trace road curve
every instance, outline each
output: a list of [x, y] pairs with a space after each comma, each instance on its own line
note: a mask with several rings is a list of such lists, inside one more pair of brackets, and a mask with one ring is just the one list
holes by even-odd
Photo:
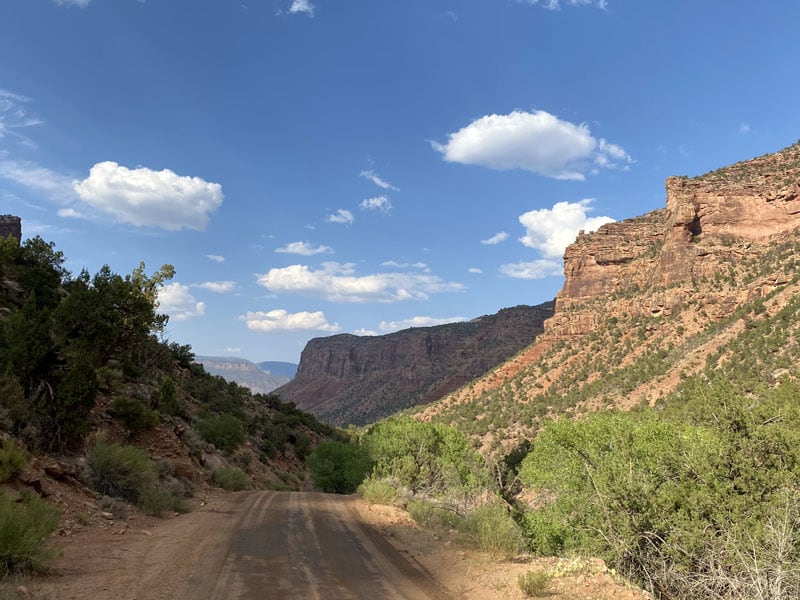
[[408, 556], [399, 552], [376, 531], [361, 522], [349, 497], [317, 493], [264, 491], [252, 493], [230, 513], [230, 531], [219, 531], [214, 544], [197, 564], [194, 574], [189, 577], [183, 598], [187, 600], [363, 600], [415, 600], [446, 599], [448, 595]]

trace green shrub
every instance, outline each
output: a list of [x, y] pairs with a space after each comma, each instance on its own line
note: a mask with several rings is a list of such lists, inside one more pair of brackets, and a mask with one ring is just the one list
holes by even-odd
[[349, 494], [354, 492], [364, 479], [371, 469], [372, 464], [367, 453], [363, 448], [349, 443], [333, 441], [327, 441], [320, 444], [309, 457], [307, 462], [313, 482], [320, 489], [325, 492], [341, 494]]
[[58, 552], [47, 544], [48, 539], [59, 523], [59, 513], [57, 509], [33, 494], [25, 495], [21, 502], [15, 502], [4, 493], [0, 493], [0, 575], [18, 574], [34, 570], [41, 570]]
[[495, 556], [503, 558], [510, 558], [516, 555], [523, 547], [523, 538], [520, 528], [506, 509], [498, 503], [494, 503], [481, 506], [472, 511], [466, 518], [464, 522], [464, 531], [477, 547]]
[[188, 503], [173, 492], [163, 486], [153, 486], [144, 489], [140, 494], [137, 505], [147, 514], [161, 518], [165, 512], [172, 512], [185, 513], [190, 511]]
[[22, 471], [27, 462], [27, 454], [24, 448], [17, 445], [13, 440], [8, 439], [3, 441], [0, 451], [0, 483], [7, 481]]
[[175, 416], [180, 414], [182, 407], [177, 395], [175, 383], [171, 378], [166, 378], [160, 383], [157, 403], [158, 409], [165, 414]]
[[212, 480], [215, 485], [229, 491], [241, 491], [249, 488], [250, 480], [248, 476], [241, 470], [234, 468], [221, 468], [214, 471]]
[[158, 412], [149, 409], [138, 399], [126, 396], [118, 396], [113, 399], [111, 406], [114, 415], [120, 419], [131, 432], [138, 433], [147, 429], [151, 429], [157, 425], [159, 421]]
[[543, 597], [547, 595], [551, 579], [551, 576], [542, 571], [528, 571], [527, 573], [518, 575], [518, 583], [520, 588], [526, 597], [532, 597], [536, 598]]
[[245, 439], [245, 433], [243, 425], [239, 419], [228, 414], [217, 416], [212, 416], [201, 419], [197, 424], [197, 429], [203, 439], [212, 444], [220, 450], [230, 452], [234, 451]]
[[135, 504], [145, 490], [154, 486], [157, 479], [157, 470], [155, 464], [151, 461], [146, 452], [136, 447], [116, 444], [107, 442], [104, 438], [99, 438], [89, 452], [89, 464], [92, 470], [92, 486], [100, 493], [110, 496], [124, 499]]
[[396, 488], [386, 481], [372, 478], [368, 478], [359, 486], [358, 491], [367, 502], [375, 504], [392, 505], [398, 500], [398, 492]]
[[415, 500], [408, 503], [406, 509], [415, 521], [420, 525], [426, 528], [433, 529], [442, 529], [461, 528], [463, 525], [463, 519], [453, 511], [446, 510], [428, 501]]

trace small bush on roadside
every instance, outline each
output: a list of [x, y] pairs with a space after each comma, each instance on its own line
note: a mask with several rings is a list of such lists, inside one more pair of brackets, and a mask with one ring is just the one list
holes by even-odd
[[107, 442], [104, 438], [99, 438], [89, 452], [89, 463], [92, 470], [92, 485], [99, 493], [137, 503], [142, 493], [147, 489], [154, 486], [157, 479], [157, 470], [155, 465], [150, 459], [145, 451], [135, 447]]
[[190, 511], [188, 503], [173, 492], [162, 486], [153, 486], [143, 490], [139, 496], [138, 505], [146, 514], [162, 518], [165, 512], [170, 512], [185, 513]]
[[240, 420], [232, 415], [228, 414], [217, 416], [212, 416], [201, 419], [197, 424], [197, 430], [202, 438], [207, 442], [211, 443], [220, 450], [230, 452], [234, 451], [237, 447], [243, 443], [245, 439], [245, 433], [244, 428]]
[[392, 505], [398, 500], [398, 492], [396, 488], [386, 481], [378, 479], [368, 478], [359, 486], [358, 491], [367, 502], [375, 504]]
[[523, 537], [520, 528], [505, 508], [498, 503], [482, 505], [472, 511], [466, 518], [464, 522], [464, 531], [477, 547], [495, 556], [503, 558], [510, 558], [516, 555], [523, 547]]
[[0, 483], [8, 481], [23, 470], [27, 462], [27, 453], [24, 448], [17, 445], [13, 440], [8, 439], [3, 441], [2, 446], [0, 446]]
[[128, 516], [128, 504], [121, 500], [107, 496], [102, 496], [100, 503], [100, 508], [104, 511], [109, 513], [117, 520], [127, 520]]
[[58, 525], [59, 513], [57, 509], [33, 494], [25, 495], [20, 502], [15, 502], [4, 493], [0, 493], [0, 576], [17, 574], [44, 569], [48, 561], [50, 561], [58, 552], [47, 544], [48, 538]]
[[463, 519], [454, 512], [440, 507], [430, 502], [418, 500], [409, 502], [406, 509], [415, 521], [420, 525], [426, 528], [437, 529], [442, 529], [459, 528], [463, 526]]
[[214, 484], [228, 491], [239, 491], [248, 489], [250, 482], [249, 477], [241, 470], [233, 468], [221, 468], [214, 471], [212, 479]]
[[520, 588], [526, 597], [538, 598], [543, 597], [547, 594], [552, 577], [543, 571], [528, 571], [527, 573], [518, 575], [518, 583]]
[[307, 462], [313, 482], [318, 488], [325, 492], [341, 494], [354, 493], [371, 469], [372, 463], [365, 449], [350, 443], [331, 441], [320, 443], [309, 457]]

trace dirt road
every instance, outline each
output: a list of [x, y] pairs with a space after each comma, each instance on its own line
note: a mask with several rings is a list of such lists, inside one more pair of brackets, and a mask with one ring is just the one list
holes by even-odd
[[152, 527], [133, 528], [97, 533], [104, 540], [76, 540], [68, 547], [57, 575], [40, 589], [45, 594], [57, 592], [59, 598], [142, 600], [163, 598], [193, 600], [292, 600], [357, 600], [361, 599], [414, 600], [448, 598], [446, 592], [411, 557], [395, 549], [377, 531], [361, 521], [353, 506], [354, 498], [324, 494], [262, 491], [222, 497], [193, 513]]

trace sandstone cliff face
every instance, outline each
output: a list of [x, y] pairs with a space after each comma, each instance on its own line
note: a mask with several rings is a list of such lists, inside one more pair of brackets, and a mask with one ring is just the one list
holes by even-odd
[[[671, 393], [687, 378], [701, 373], [707, 364], [723, 365], [736, 357], [735, 337], [754, 326], [754, 322], [779, 313], [800, 297], [800, 142], [777, 153], [738, 163], [695, 178], [671, 177], [666, 180], [666, 207], [636, 218], [606, 225], [591, 234], [580, 234], [564, 255], [565, 282], [556, 299], [555, 315], [545, 322], [545, 332], [530, 346], [485, 375], [416, 413], [418, 419], [437, 419], [457, 425], [478, 438], [486, 449], [536, 435], [543, 418], [557, 414], [572, 415], [608, 407], [625, 408], [655, 402]], [[767, 373], [768, 383], [795, 370], [796, 362], [786, 358], [779, 367]], [[779, 355], [782, 346], [777, 344], [771, 357]]]
[[13, 237], [20, 241], [21, 239], [21, 218], [11, 215], [0, 215], [0, 237]]
[[[605, 225], [596, 232], [586, 235], [581, 233], [565, 253], [565, 283], [556, 300], [556, 314], [547, 322], [545, 340], [584, 335], [610, 315], [634, 314], [649, 315], [670, 314], [675, 308], [691, 302], [701, 302], [717, 317], [724, 316], [763, 286], [763, 282], [754, 282], [750, 289], [739, 289], [726, 294], [709, 294], [701, 280], [716, 277], [723, 265], [755, 254], [772, 239], [800, 227], [800, 143], [782, 151], [733, 165], [695, 178], [671, 177], [666, 180], [666, 208], [632, 219]], [[597, 301], [603, 302], [604, 310], [596, 310]]]
[[542, 330], [544, 320], [553, 314], [553, 302], [534, 307], [522, 306], [502, 310], [495, 315], [481, 317], [469, 322], [406, 330], [382, 336], [364, 337], [345, 334], [310, 340], [302, 353], [297, 375], [291, 382], [275, 391], [283, 401], [291, 401], [325, 421], [336, 425], [363, 424], [377, 420], [405, 408], [434, 401], [497, 365], [531, 343]]

